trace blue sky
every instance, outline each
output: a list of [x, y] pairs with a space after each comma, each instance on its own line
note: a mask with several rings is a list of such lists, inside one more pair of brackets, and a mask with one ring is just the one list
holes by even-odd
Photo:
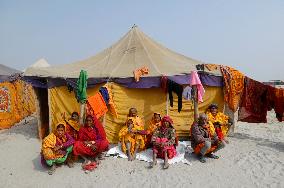
[[192, 0], [181, 0], [173, 1], [165, 0], [147, 1], [123, 0], [85, 1], [65, 0], [55, 1], [28, 0], [24, 1], [6, 0], [0, 0], [0, 63], [21, 70], [32, 64], [38, 59], [43, 57], [52, 65], [69, 63], [87, 58], [94, 55], [115, 42], [127, 32], [134, 23], [138, 25], [142, 31], [166, 47], [190, 57], [209, 63], [223, 64], [235, 67], [250, 77], [260, 81], [275, 79], [284, 79], [284, 0], [204, 0], [200, 1]]

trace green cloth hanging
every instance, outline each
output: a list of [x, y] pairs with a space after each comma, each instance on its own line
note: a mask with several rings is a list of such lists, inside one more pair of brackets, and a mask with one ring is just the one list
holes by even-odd
[[81, 70], [79, 78], [77, 82], [76, 97], [78, 102], [84, 104], [82, 103], [86, 103], [87, 97], [87, 72], [83, 70]]

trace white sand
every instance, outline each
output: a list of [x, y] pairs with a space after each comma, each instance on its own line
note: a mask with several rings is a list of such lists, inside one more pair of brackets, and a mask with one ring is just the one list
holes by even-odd
[[231, 143], [217, 154], [221, 157], [219, 160], [210, 160], [205, 164], [201, 163], [191, 155], [188, 156], [193, 166], [182, 164], [171, 165], [169, 170], [163, 170], [160, 165], [153, 169], [148, 169], [148, 163], [140, 161], [129, 162], [125, 159], [106, 158], [98, 168], [93, 172], [86, 174], [82, 171], [78, 162], [72, 170], [65, 166], [59, 167], [53, 176], [48, 175], [46, 169], [41, 167], [39, 155], [40, 149], [40, 143], [37, 137], [36, 118], [29, 118], [28, 124], [21, 123], [8, 130], [0, 131], [0, 187], [25, 187], [29, 188], [34, 187], [138, 187], [225, 187], [284, 187], [284, 123], [276, 123], [270, 119], [268, 124], [250, 124], [238, 122], [236, 128], [236, 132], [235, 137], [229, 138]]

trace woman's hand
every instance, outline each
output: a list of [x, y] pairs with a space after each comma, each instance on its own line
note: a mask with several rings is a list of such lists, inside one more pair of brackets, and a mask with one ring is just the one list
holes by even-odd
[[91, 144], [91, 142], [89, 141], [84, 141], [84, 144], [89, 147]]
[[54, 150], [57, 151], [63, 148], [63, 145], [59, 145], [61, 146], [55, 146]]
[[96, 151], [97, 148], [96, 145], [92, 145], [90, 146], [93, 151]]

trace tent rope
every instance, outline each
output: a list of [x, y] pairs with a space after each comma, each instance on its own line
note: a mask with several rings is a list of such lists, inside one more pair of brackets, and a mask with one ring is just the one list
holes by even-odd
[[148, 58], [149, 58], [151, 64], [152, 64], [156, 71], [162, 75], [162, 74], [159, 70], [155, 64], [154, 62], [153, 64], [153, 61], [150, 55], [149, 54], [149, 53], [145, 46], [143, 42], [143, 39], [142, 41], [140, 35], [137, 31], [137, 34], [138, 38], [142, 45], [144, 50], [145, 50], [146, 53]]

